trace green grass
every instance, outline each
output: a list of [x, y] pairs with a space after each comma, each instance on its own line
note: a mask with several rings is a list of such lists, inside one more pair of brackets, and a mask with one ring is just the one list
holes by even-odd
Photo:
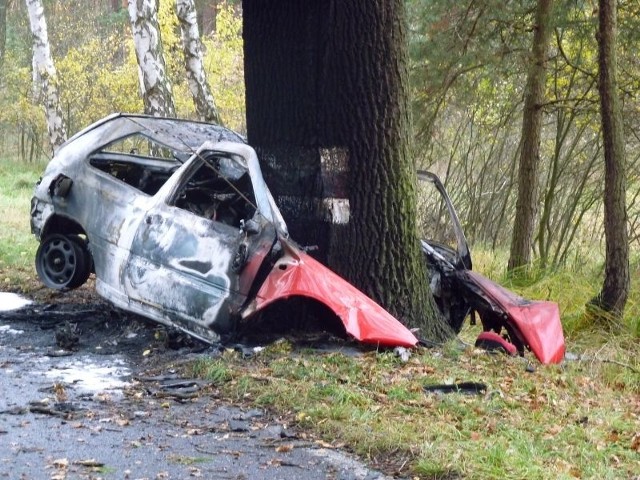
[[30, 164], [8, 160], [0, 160], [0, 210], [2, 214], [0, 233], [0, 279], [3, 289], [12, 291], [28, 289], [27, 285], [32, 284], [35, 277], [35, 271], [33, 265], [37, 243], [30, 231], [30, 202], [35, 184], [46, 167], [42, 164]]
[[[585, 361], [571, 361], [559, 366], [537, 366], [536, 372], [526, 372], [524, 359], [492, 355], [470, 348], [461, 351], [456, 359], [449, 358], [440, 350], [418, 350], [407, 363], [400, 363], [391, 352], [366, 353], [359, 357], [348, 357], [338, 353], [325, 354], [295, 353], [286, 355], [268, 348], [253, 359], [245, 359], [238, 355], [227, 355], [224, 361], [227, 381], [220, 387], [228, 400], [267, 408], [325, 442], [348, 446], [361, 456], [388, 469], [421, 478], [518, 479], [581, 478], [605, 479], [632, 478], [640, 465], [636, 436], [640, 434], [640, 344], [629, 338], [630, 344], [619, 341], [585, 351]], [[487, 395], [467, 396], [462, 394], [436, 395], [423, 393], [422, 387], [429, 383], [447, 383], [464, 380], [481, 381], [488, 385]], [[635, 371], [622, 365], [600, 361], [624, 357], [623, 351], [629, 356], [625, 360]], [[463, 337], [476, 335], [469, 327], [463, 333]], [[196, 374], [206, 361], [200, 360]]]

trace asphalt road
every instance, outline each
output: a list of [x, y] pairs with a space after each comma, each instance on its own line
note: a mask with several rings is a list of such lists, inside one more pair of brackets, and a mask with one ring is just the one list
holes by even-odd
[[[174, 350], [161, 348], [154, 335], [156, 327], [137, 318], [118, 313], [101, 303], [57, 305], [31, 305], [18, 310], [0, 312], [0, 479], [293, 479], [383, 479], [387, 477], [369, 468], [343, 451], [313, 442], [259, 410], [245, 410], [229, 404], [199, 380], [181, 378], [171, 370], [171, 365], [188, 358], [214, 353], [193, 347]], [[66, 345], [70, 350], [62, 350], [58, 345]]]

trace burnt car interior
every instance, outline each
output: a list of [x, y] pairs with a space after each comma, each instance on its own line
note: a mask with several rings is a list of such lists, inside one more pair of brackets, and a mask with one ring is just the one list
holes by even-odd
[[[239, 228], [242, 221], [252, 217], [256, 210], [254, 194], [248, 171], [233, 159], [220, 154], [208, 153], [203, 156], [196, 171], [182, 187], [174, 199], [174, 205], [204, 218]], [[107, 145], [89, 157], [89, 164], [148, 195], [155, 195], [177, 168], [189, 158], [188, 154], [177, 152], [141, 134], [135, 134]]]
[[200, 160], [197, 170], [182, 187], [175, 198], [175, 206], [184, 209], [204, 218], [240, 228], [242, 221], [252, 218], [256, 210], [254, 194], [248, 171], [231, 158], [215, 154], [205, 154]]
[[141, 134], [135, 134], [107, 145], [89, 156], [89, 162], [92, 166], [108, 174], [149, 195], [154, 195], [183, 162], [183, 156]]

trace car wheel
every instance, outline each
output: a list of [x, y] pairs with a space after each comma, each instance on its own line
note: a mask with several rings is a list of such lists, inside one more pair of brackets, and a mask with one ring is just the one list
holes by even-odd
[[55, 289], [73, 289], [82, 285], [88, 279], [91, 269], [91, 256], [83, 239], [74, 235], [69, 236], [54, 234], [45, 238], [41, 243], [36, 254], [36, 270], [41, 280], [47, 287]]

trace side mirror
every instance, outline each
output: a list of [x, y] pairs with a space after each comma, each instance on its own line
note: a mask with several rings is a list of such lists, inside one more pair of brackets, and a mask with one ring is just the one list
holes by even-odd
[[258, 223], [252, 219], [246, 220], [240, 220], [240, 231], [245, 233], [248, 235], [252, 235], [260, 233], [260, 227]]

